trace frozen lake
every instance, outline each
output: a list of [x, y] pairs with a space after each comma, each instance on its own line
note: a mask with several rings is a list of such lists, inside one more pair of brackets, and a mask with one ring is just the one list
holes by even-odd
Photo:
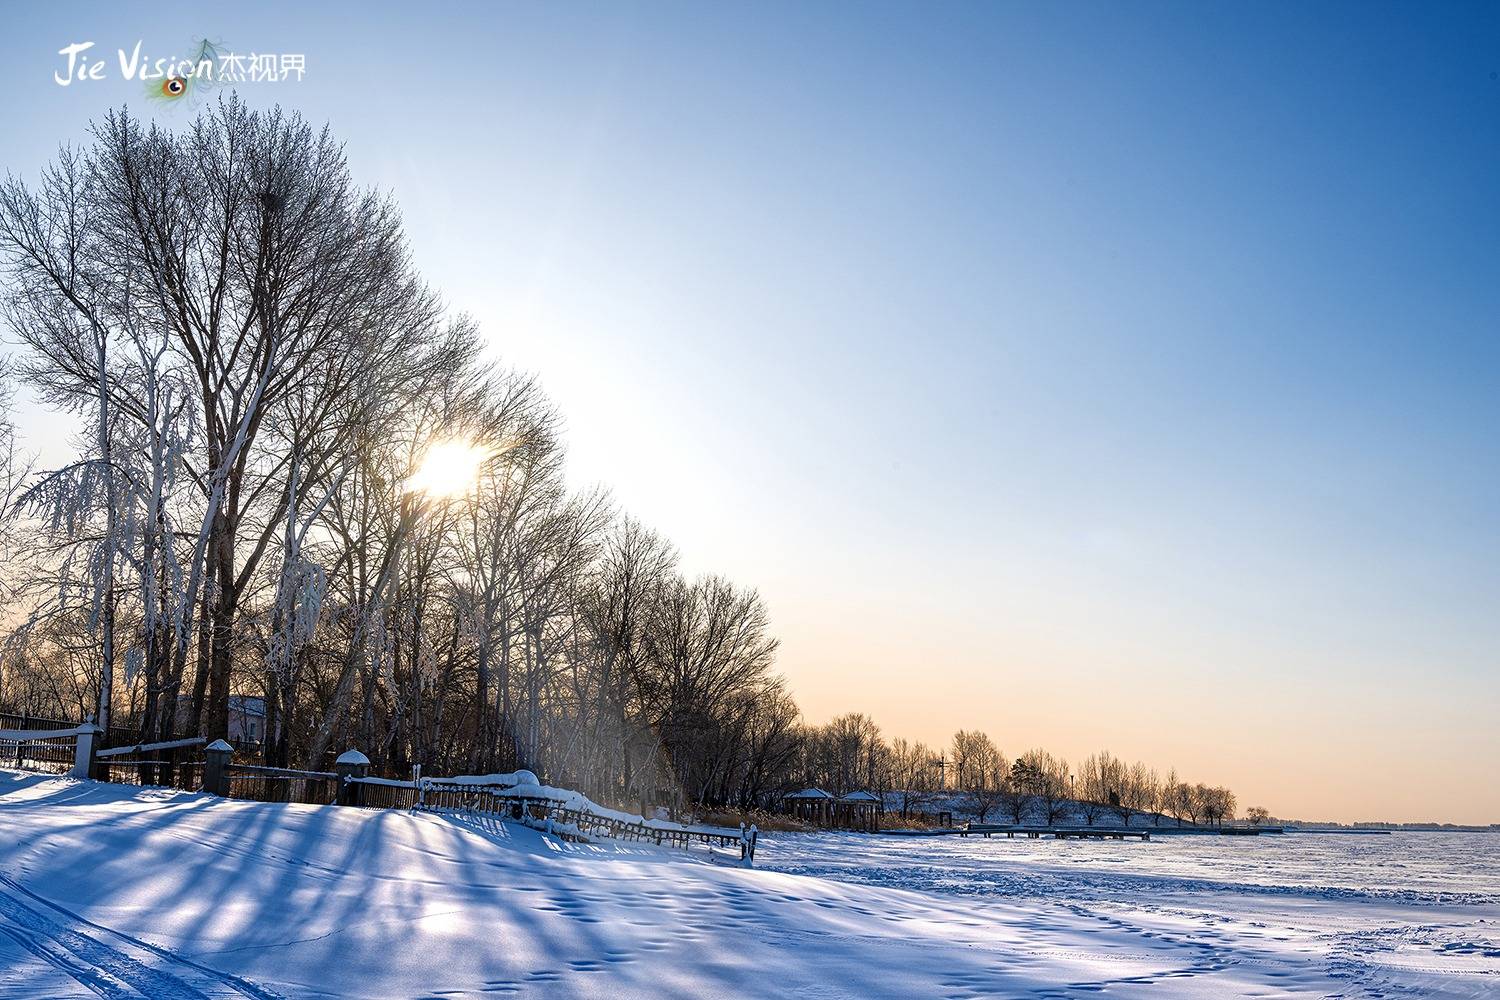
[[1092, 899], [1133, 898], [1143, 892], [1196, 894], [1230, 892], [1276, 896], [1400, 902], [1416, 905], [1458, 904], [1500, 905], [1500, 833], [1395, 833], [1387, 835], [1292, 833], [1252, 837], [1167, 836], [1149, 842], [940, 837], [915, 838], [851, 835], [779, 835], [763, 840], [762, 866], [844, 880], [956, 894], [1054, 897], [1061, 893]]
[[[1249, 837], [1162, 837], [1147, 843], [944, 837], [922, 838], [784, 835], [764, 839], [757, 860], [759, 867], [866, 885], [897, 887], [972, 901], [1000, 899], [1073, 915], [1093, 915], [1110, 935], [1145, 945], [1176, 933], [1179, 943], [1199, 947], [1227, 967], [1262, 965], [1268, 992], [1244, 995], [1435, 996], [1500, 997], [1500, 833], [1394, 833], [1389, 836], [1303, 833]], [[1289, 959], [1344, 985], [1335, 994], [1314, 986], [1286, 964]]]

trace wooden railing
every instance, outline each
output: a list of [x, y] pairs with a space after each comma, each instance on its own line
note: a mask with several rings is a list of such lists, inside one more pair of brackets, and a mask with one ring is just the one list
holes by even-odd
[[573, 806], [558, 798], [525, 794], [512, 785], [443, 785], [440, 778], [408, 783], [366, 778], [352, 778], [359, 791], [353, 804], [377, 808], [412, 808], [424, 811], [464, 813], [517, 821], [568, 840], [586, 842], [602, 839], [667, 846], [688, 850], [695, 845], [736, 851], [746, 864], [752, 863], [759, 830], [753, 826], [738, 830], [665, 824], [634, 817], [607, 814]]
[[[29, 730], [69, 729], [84, 724], [76, 720], [67, 720], [7, 712], [0, 712], [0, 730], [14, 729]], [[135, 731], [124, 727], [111, 726], [109, 732], [111, 742], [119, 744], [126, 743], [135, 738]]]
[[20, 769], [87, 777], [93, 757], [95, 741], [100, 731], [91, 722], [66, 728], [39, 729], [35, 728], [0, 729], [0, 762]]
[[586, 842], [599, 837], [632, 842], [644, 842], [677, 847], [687, 851], [694, 844], [738, 850], [742, 860], [752, 861], [758, 832], [754, 826], [737, 832], [704, 828], [670, 827], [600, 815], [587, 810], [570, 808], [555, 800], [524, 797], [514, 797], [531, 819], [540, 819], [547, 824], [546, 831], [567, 838]]
[[165, 787], [196, 791], [202, 788], [202, 762], [195, 759], [206, 741], [202, 736], [183, 739], [111, 748], [95, 752], [93, 775], [97, 780], [118, 783]]
[[[219, 741], [209, 745], [200, 737], [95, 750], [92, 745], [98, 729], [89, 723], [67, 729], [0, 728], [0, 765], [94, 777], [101, 781], [204, 791], [244, 800], [322, 805], [332, 804], [474, 814], [521, 822], [567, 840], [586, 842], [602, 839], [669, 846], [687, 850], [696, 845], [735, 851], [746, 865], [752, 863], [759, 831], [753, 826], [736, 830], [661, 823], [607, 811], [570, 794], [567, 798], [525, 794], [524, 787], [542, 791], [537, 785], [473, 784], [471, 780], [422, 779], [403, 781], [366, 777], [368, 762], [360, 753], [348, 754], [360, 762], [354, 765], [341, 758], [336, 772], [298, 770], [233, 763], [233, 748]], [[185, 759], [201, 750], [205, 759]]]
[[388, 782], [377, 779], [363, 778], [357, 780], [359, 788], [356, 805], [367, 808], [414, 809], [419, 806], [419, 794], [413, 782]]
[[65, 774], [73, 768], [75, 761], [75, 737], [69, 736], [51, 738], [0, 740], [0, 761], [17, 769], [39, 771], [46, 773]]
[[340, 776], [332, 772], [317, 772], [249, 765], [229, 764], [226, 769], [230, 798], [263, 802], [287, 802], [320, 805], [336, 803]]

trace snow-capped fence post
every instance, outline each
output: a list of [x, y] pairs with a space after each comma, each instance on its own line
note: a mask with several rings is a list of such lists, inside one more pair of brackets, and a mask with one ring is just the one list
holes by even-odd
[[740, 825], [741, 855], [741, 861], [744, 867], [752, 867], [758, 833], [758, 827], [752, 823], [747, 830], [743, 821]]
[[205, 747], [205, 761], [203, 779], [203, 792], [213, 794], [228, 798], [230, 793], [228, 768], [233, 752], [233, 747], [223, 739], [218, 739]]
[[93, 721], [91, 714], [85, 723], [77, 728], [77, 734], [75, 738], [75, 761], [69, 776], [77, 778], [88, 778], [93, 776], [96, 737], [103, 732]]
[[334, 768], [339, 777], [337, 800], [338, 805], [357, 806], [361, 804], [361, 785], [355, 779], [367, 777], [370, 760], [358, 750], [351, 749], [346, 751], [336, 759]]

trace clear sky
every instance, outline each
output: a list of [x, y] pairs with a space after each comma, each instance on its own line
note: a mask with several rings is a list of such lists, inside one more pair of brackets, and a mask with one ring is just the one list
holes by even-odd
[[[1100, 748], [1237, 789], [1241, 802], [1305, 817], [1500, 821], [1500, 119], [1500, 6], [1455, 4], [825, 4], [728, 6], [259, 4], [7, 6], [0, 35], [0, 165], [29, 177], [92, 117], [124, 101], [170, 122], [190, 116], [141, 103], [141, 84], [121, 80], [115, 48], [176, 56], [205, 34], [240, 52], [305, 53], [306, 80], [240, 88], [254, 104], [280, 101], [336, 128], [359, 178], [399, 198], [418, 262], [455, 308], [477, 316], [504, 361], [538, 373], [567, 416], [573, 480], [610, 485], [620, 504], [675, 539], [689, 571], [717, 570], [761, 589], [784, 645], [780, 663], [810, 721], [863, 710], [892, 734], [944, 742], [957, 727], [987, 729], [1010, 755], [1040, 743], [1073, 759]], [[107, 80], [55, 85], [64, 45], [90, 39], [110, 62]], [[21, 422], [44, 455], [60, 441], [34, 411]]]

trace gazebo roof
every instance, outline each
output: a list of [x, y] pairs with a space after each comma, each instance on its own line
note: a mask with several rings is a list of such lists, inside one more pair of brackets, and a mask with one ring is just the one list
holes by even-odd
[[876, 802], [880, 801], [879, 797], [867, 791], [861, 790], [844, 795], [841, 801], [856, 802]]
[[833, 797], [830, 793], [818, 788], [809, 788], [798, 792], [792, 793], [785, 797], [789, 799], [832, 799]]

